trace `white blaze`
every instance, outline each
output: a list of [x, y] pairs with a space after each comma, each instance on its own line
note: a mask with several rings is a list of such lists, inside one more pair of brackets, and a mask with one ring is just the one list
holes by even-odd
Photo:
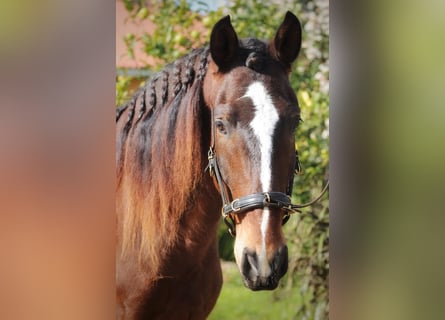
[[[271, 176], [272, 144], [274, 131], [279, 118], [278, 113], [272, 101], [271, 97], [264, 86], [261, 82], [253, 82], [248, 88], [245, 97], [249, 97], [252, 101], [255, 109], [255, 115], [250, 125], [259, 142], [261, 158], [261, 167], [260, 178], [262, 190], [264, 192], [270, 191], [271, 185]], [[265, 277], [270, 275], [271, 271], [266, 254], [266, 237], [270, 212], [268, 208], [264, 208], [260, 230], [262, 235], [262, 249], [260, 255], [258, 256], [261, 273], [260, 275]]]

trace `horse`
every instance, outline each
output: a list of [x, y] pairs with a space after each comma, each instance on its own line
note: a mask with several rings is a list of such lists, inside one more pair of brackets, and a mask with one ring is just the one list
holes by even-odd
[[218, 254], [216, 233], [221, 212], [235, 239], [234, 251], [237, 264], [245, 286], [254, 291], [275, 289], [288, 267], [288, 252], [282, 228], [283, 220], [287, 219], [290, 206], [290, 194], [296, 162], [295, 131], [301, 118], [297, 98], [289, 83], [289, 72], [301, 49], [301, 25], [296, 16], [288, 11], [273, 39], [267, 42], [255, 38], [239, 39], [227, 15], [214, 25], [208, 46], [194, 50], [165, 67], [136, 92], [129, 102], [116, 110], [116, 175], [117, 252], [116, 257], [117, 319], [205, 319], [214, 307], [222, 286], [222, 274]]

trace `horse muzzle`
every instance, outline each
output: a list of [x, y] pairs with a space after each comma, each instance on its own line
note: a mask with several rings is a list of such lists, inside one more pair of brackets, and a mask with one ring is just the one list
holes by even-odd
[[270, 262], [266, 257], [258, 254], [254, 251], [248, 250], [246, 247], [243, 252], [242, 260], [240, 264], [240, 268], [245, 286], [254, 291], [263, 290], [274, 290], [278, 285], [280, 278], [287, 272], [288, 266], [288, 248], [284, 245], [277, 250], [277, 251]]

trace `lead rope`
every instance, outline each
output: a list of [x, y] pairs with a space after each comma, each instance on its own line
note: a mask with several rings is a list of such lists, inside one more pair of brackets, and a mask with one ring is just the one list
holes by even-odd
[[293, 210], [299, 209], [311, 206], [318, 202], [323, 196], [327, 191], [329, 187], [329, 182], [328, 180], [326, 184], [323, 188], [321, 192], [317, 197], [310, 201], [306, 203], [302, 204], [292, 204], [287, 207]]
[[317, 203], [324, 195], [327, 191], [329, 187], [329, 179], [326, 184], [323, 188], [321, 192], [317, 197], [306, 203], [302, 204], [291, 204], [287, 206], [284, 206], [283, 209], [287, 211], [284, 216], [283, 218], [282, 225], [284, 225], [289, 219], [291, 214], [299, 213], [303, 212], [300, 209], [311, 206]]

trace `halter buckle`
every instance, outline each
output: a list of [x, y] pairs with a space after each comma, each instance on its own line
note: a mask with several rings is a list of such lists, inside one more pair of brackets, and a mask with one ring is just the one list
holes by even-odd
[[214, 154], [213, 147], [210, 147], [208, 153], [208, 160], [212, 160], [214, 158]]
[[209, 151], [208, 152], [208, 164], [205, 170], [206, 172], [208, 169], [210, 176], [213, 176], [214, 158], [215, 152], [214, 154], [213, 147], [210, 147]]

